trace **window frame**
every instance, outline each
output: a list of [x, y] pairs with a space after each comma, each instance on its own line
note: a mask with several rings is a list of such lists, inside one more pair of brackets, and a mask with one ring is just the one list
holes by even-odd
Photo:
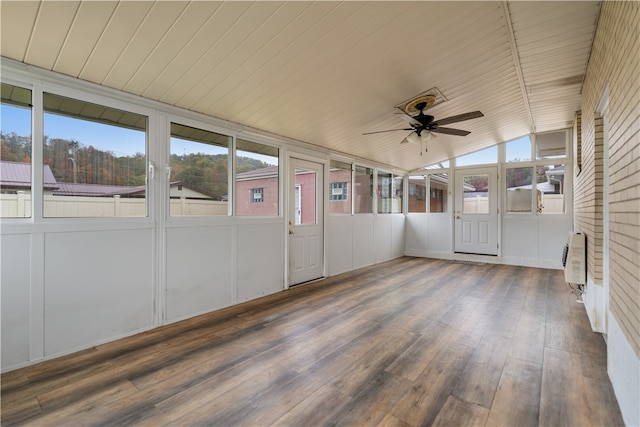
[[[165, 214], [170, 221], [177, 220], [182, 220], [198, 218], [203, 219], [217, 219], [230, 217], [232, 214], [232, 208], [234, 201], [233, 189], [234, 189], [233, 181], [234, 158], [233, 154], [235, 138], [232, 132], [228, 130], [211, 124], [193, 120], [181, 116], [173, 115], [166, 118], [167, 145], [165, 154], [168, 167], [165, 185], [166, 189], [166, 197], [168, 201]], [[229, 137], [229, 144], [227, 148], [227, 160], [228, 164], [227, 169], [227, 211], [226, 215], [178, 215], [172, 216], [170, 213], [170, 180], [171, 170], [171, 126], [173, 123], [180, 125], [189, 127]]]
[[[30, 111], [30, 165], [31, 171], [29, 188], [30, 196], [30, 205], [28, 214], [24, 216], [0, 216], [1, 221], [5, 223], [11, 223], [15, 222], [20, 223], [29, 222], [33, 222], [36, 216], [36, 206], [41, 206], [42, 204], [34, 201], [38, 194], [43, 194], [42, 189], [43, 185], [39, 186], [35, 185], [36, 177], [40, 175], [40, 181], [44, 180], [42, 170], [36, 171], [37, 168], [34, 167], [35, 161], [34, 157], [36, 144], [35, 141], [35, 120], [37, 112], [35, 104], [36, 90], [33, 84], [31, 84], [2, 76], [0, 83], [5, 84], [29, 91], [31, 92], [31, 101], [28, 107]], [[35, 190], [39, 187], [39, 191]]]
[[41, 169], [44, 164], [45, 132], [45, 116], [47, 112], [44, 107], [44, 98], [46, 94], [83, 103], [142, 116], [146, 118], [146, 126], [144, 134], [145, 176], [144, 182], [145, 192], [145, 215], [129, 216], [45, 216], [45, 209], [43, 185], [43, 179], [41, 175], [38, 184], [42, 192], [39, 197], [42, 204], [40, 214], [43, 220], [103, 220], [128, 221], [136, 219], [150, 219], [152, 206], [150, 199], [151, 183], [156, 172], [155, 164], [150, 157], [150, 145], [153, 111], [145, 109], [138, 110], [137, 105], [118, 101], [110, 98], [69, 89], [59, 90], [54, 85], [42, 87], [38, 101], [40, 109], [39, 114], [41, 134], [39, 134], [39, 165], [34, 169]]
[[[327, 193], [327, 200], [329, 203], [327, 211], [328, 215], [354, 215], [355, 193], [355, 166], [353, 162], [330, 157], [328, 164], [328, 184], [326, 188]], [[346, 198], [342, 199], [332, 199], [332, 185], [335, 183], [346, 183]], [[332, 202], [348, 202], [347, 204], [348, 212], [336, 212], [332, 211], [333, 207], [339, 205], [336, 203], [330, 203]], [[333, 181], [332, 174], [334, 171], [341, 172], [348, 176], [348, 181]]]
[[[281, 144], [277, 144], [272, 141], [267, 141], [266, 138], [261, 138], [257, 136], [249, 135], [242, 133], [238, 133], [234, 135], [232, 143], [232, 174], [231, 181], [232, 189], [230, 199], [232, 199], [231, 206], [232, 217], [245, 220], [260, 218], [264, 219], [283, 218], [284, 206], [284, 173], [283, 169], [285, 152]], [[278, 164], [277, 189], [278, 193], [277, 210], [276, 214], [270, 215], [260, 215], [238, 214], [238, 208], [237, 203], [242, 199], [238, 192], [237, 168], [238, 148], [238, 139], [249, 143], [262, 145], [277, 150], [278, 154], [277, 158]]]
[[[353, 196], [352, 211], [353, 215], [370, 215], [374, 214], [374, 205], [376, 202], [375, 179], [376, 181], [376, 170], [372, 167], [357, 163], [353, 165], [352, 175], [353, 189], [352, 193], [354, 197]], [[358, 195], [357, 188], [356, 184], [358, 175], [358, 168], [364, 169], [364, 170], [369, 178], [369, 196], [368, 212], [362, 212], [356, 211], [356, 198]]]

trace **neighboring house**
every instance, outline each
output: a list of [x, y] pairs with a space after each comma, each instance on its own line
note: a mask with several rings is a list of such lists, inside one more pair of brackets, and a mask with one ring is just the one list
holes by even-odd
[[[50, 166], [45, 164], [43, 170], [44, 189], [46, 194], [57, 196], [102, 197], [112, 197], [118, 195], [124, 197], [145, 197], [146, 186], [126, 186], [77, 183], [57, 182], [51, 170]], [[26, 195], [31, 193], [31, 165], [27, 163], [0, 161], [0, 186], [2, 194], [14, 194], [18, 191], [24, 191]], [[180, 198], [208, 200], [226, 200], [226, 196], [219, 196], [198, 187], [173, 180], [170, 184], [170, 198]]]
[[[31, 190], [31, 164], [18, 162], [4, 161], [0, 161], [0, 192], [4, 194], [15, 194], [19, 191], [23, 191], [30, 194]], [[44, 165], [43, 172], [43, 186], [45, 193], [49, 193], [60, 188], [53, 174], [49, 165]]]
[[265, 216], [278, 214], [278, 182], [279, 166], [269, 166], [269, 167], [238, 173], [236, 177], [236, 213], [240, 215]]

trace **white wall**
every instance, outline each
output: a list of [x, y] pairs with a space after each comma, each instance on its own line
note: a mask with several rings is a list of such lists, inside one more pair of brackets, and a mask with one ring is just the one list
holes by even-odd
[[608, 332], [607, 339], [607, 364], [609, 377], [611, 381], [626, 425], [631, 426], [640, 426], [640, 360], [636, 355], [615, 317], [610, 311], [609, 314]]
[[[564, 245], [571, 227], [571, 216], [563, 214], [559, 215], [552, 214], [546, 215], [501, 216], [501, 255], [497, 257], [483, 257], [486, 261], [499, 263], [557, 269], [562, 269], [561, 257]], [[427, 214], [415, 213], [407, 215], [406, 228], [406, 245], [405, 254], [410, 256], [429, 257], [449, 259], [455, 258], [466, 259], [470, 256], [462, 254], [453, 254], [453, 226], [451, 214]]]
[[0, 260], [2, 267], [2, 371], [82, 349], [153, 327], [155, 293], [153, 262], [153, 229], [147, 226], [123, 229], [104, 228], [91, 231], [81, 226], [74, 229], [59, 226], [39, 227], [29, 233], [3, 226]]
[[326, 229], [328, 260], [328, 275], [331, 276], [389, 260], [404, 255], [405, 235], [405, 215], [399, 214], [359, 214], [355, 215], [329, 215]]

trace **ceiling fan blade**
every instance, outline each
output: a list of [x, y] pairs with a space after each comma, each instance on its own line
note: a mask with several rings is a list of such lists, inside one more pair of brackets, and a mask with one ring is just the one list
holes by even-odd
[[403, 120], [412, 125], [421, 125], [421, 124], [418, 120], [413, 117], [406, 114], [407, 113], [402, 113], [399, 112], [394, 114], [400, 115]]
[[411, 131], [415, 129], [411, 128], [403, 128], [401, 129], [394, 129], [378, 131], [368, 132], [362, 134], [362, 135], [366, 135], [382, 133], [388, 132], [401, 131]]
[[485, 115], [479, 111], [473, 111], [475, 112], [470, 112], [438, 120], [435, 122], [439, 125], [445, 125], [453, 123], [472, 119], [482, 117]]
[[461, 136], [465, 136], [471, 133], [470, 131], [461, 130], [457, 129], [442, 127], [438, 127], [435, 129], [431, 130], [431, 132], [452, 135]]

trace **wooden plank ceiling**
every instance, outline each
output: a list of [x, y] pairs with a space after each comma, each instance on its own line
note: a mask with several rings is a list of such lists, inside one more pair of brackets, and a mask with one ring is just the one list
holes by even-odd
[[[576, 110], [580, 110], [580, 92], [599, 11], [599, 2], [361, 2], [322, 2], [102, 1], [1, 1], [1, 55], [11, 59], [265, 131], [406, 170], [411, 170], [527, 134], [570, 127]], [[363, 132], [407, 127], [394, 107], [432, 88], [437, 88], [447, 100], [428, 110], [437, 119], [481, 109], [485, 117], [448, 126], [472, 131], [467, 137], [440, 135], [429, 143], [429, 151], [420, 156], [420, 147], [400, 143], [408, 133], [403, 131], [363, 136]]]

